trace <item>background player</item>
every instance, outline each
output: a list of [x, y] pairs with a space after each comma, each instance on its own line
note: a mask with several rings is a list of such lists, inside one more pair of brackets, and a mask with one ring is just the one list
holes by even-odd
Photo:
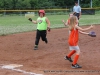
[[73, 12], [76, 17], [77, 15], [78, 21], [80, 19], [81, 15], [81, 7], [79, 6], [77, 1], [76, 0], [75, 5], [73, 8]]
[[62, 21], [66, 27], [69, 23], [69, 18], [73, 16], [73, 13], [70, 13], [69, 16], [68, 20], [65, 22], [63, 19]]

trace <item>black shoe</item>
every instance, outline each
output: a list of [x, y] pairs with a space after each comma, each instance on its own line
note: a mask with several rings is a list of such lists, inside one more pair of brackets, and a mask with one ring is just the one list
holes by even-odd
[[63, 58], [66, 60], [70, 60], [68, 61], [73, 62], [73, 60], [71, 59], [72, 58], [67, 56]]
[[73, 65], [73, 63], [71, 67], [74, 68], [83, 68], [77, 64]]
[[45, 40], [46, 45], [48, 42], [47, 37]]
[[34, 47], [34, 50], [38, 50], [38, 46], [36, 44]]

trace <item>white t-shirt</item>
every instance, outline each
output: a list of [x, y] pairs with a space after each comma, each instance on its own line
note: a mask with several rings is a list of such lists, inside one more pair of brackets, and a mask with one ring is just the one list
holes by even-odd
[[74, 6], [73, 8], [73, 12], [80, 13], [81, 12], [81, 8], [78, 4], [78, 6]]

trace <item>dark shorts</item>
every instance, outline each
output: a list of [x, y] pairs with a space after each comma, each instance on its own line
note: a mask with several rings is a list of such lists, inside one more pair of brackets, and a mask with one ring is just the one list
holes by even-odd
[[77, 17], [79, 21], [79, 15], [81, 14], [77, 13], [73, 14], [76, 16], [77, 16]]

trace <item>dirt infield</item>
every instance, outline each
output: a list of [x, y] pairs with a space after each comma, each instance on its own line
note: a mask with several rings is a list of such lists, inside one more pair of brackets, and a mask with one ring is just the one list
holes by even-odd
[[[50, 43], [46, 44], [40, 40], [39, 46], [39, 50], [33, 50], [35, 38], [36, 31], [32, 32], [21, 33], [4, 36], [0, 36], [0, 75], [30, 75], [32, 74], [28, 74], [28, 72], [37, 73], [32, 75], [34, 75], [40, 74], [47, 75], [100, 75], [100, 25], [97, 25], [95, 29], [93, 30], [96, 32], [97, 36], [96, 38], [85, 35], [80, 34], [79, 47], [80, 45], [81, 52], [78, 63], [83, 67], [80, 69], [72, 69], [71, 66], [71, 64], [73, 64], [66, 60], [64, 60], [64, 56], [65, 56], [69, 53], [69, 49], [67, 41], [68, 37], [68, 29], [66, 28], [56, 29], [52, 29], [50, 33], [48, 31], [48, 33], [47, 37], [49, 42]], [[9, 64], [19, 64], [24, 66], [17, 68], [18, 69], [25, 71], [23, 72], [15, 71], [12, 69], [2, 69], [2, 66], [7, 65]], [[73, 55], [72, 59], [74, 57]], [[25, 72], [26, 70], [26, 74]]]

